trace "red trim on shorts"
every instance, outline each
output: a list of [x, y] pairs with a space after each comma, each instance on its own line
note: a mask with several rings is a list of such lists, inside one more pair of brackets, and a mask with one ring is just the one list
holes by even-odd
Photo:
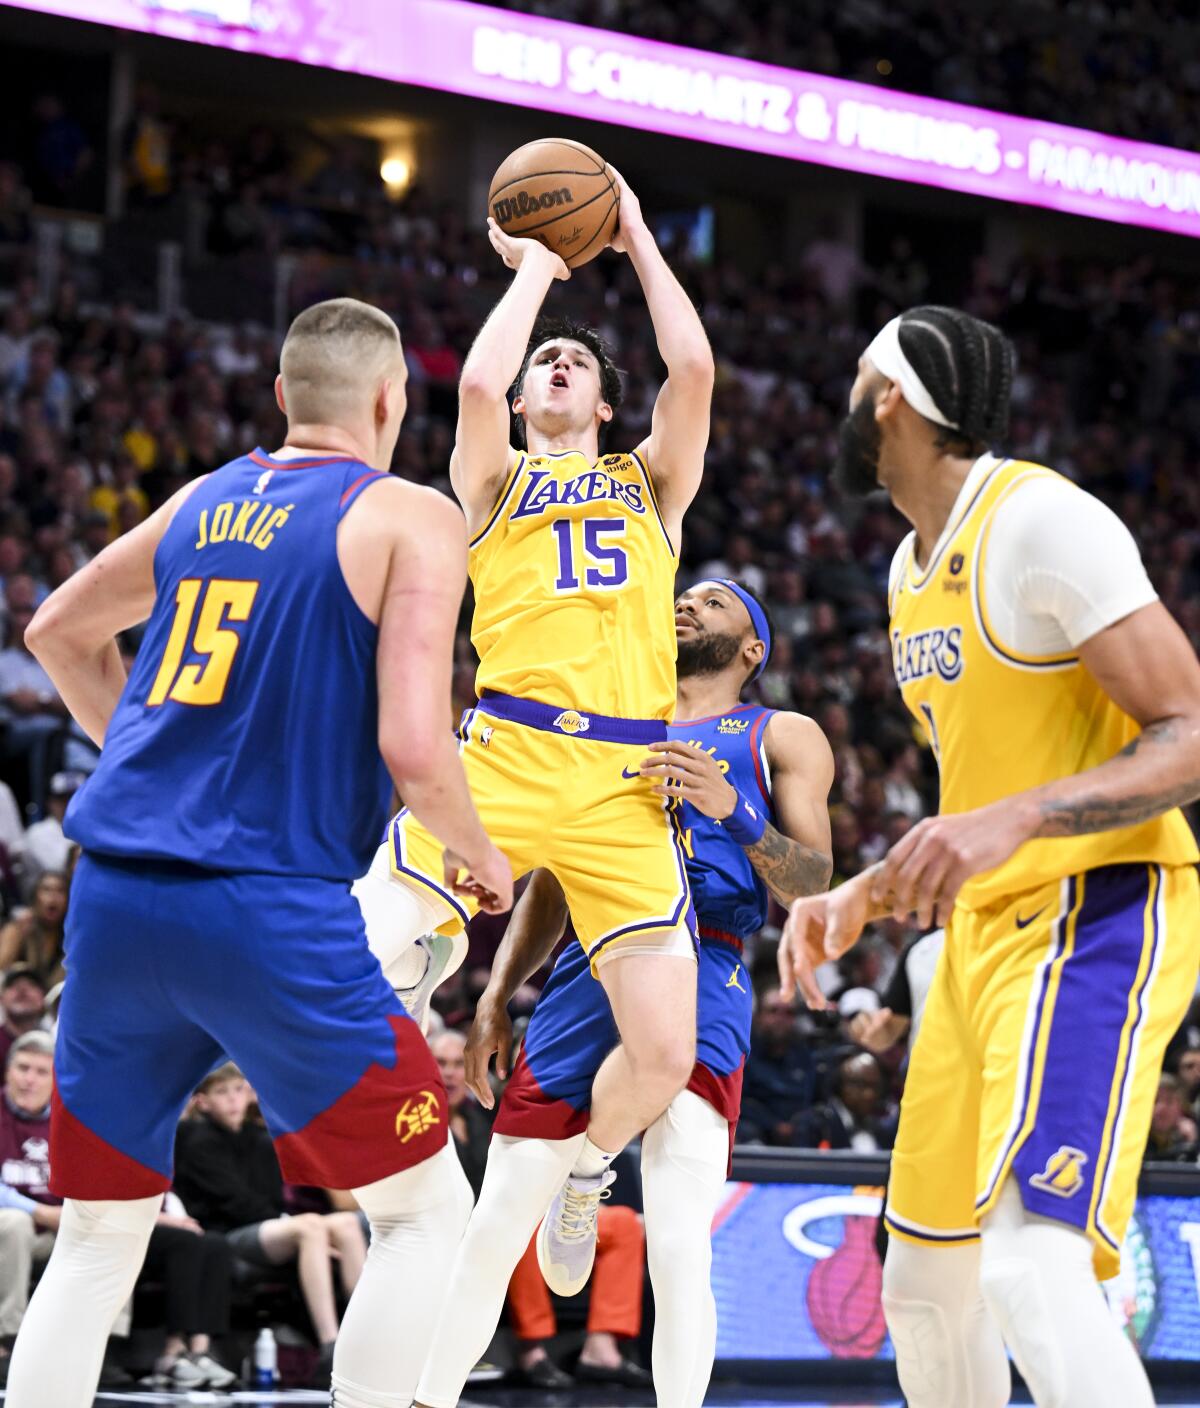
[[150, 1168], [116, 1149], [76, 1118], [65, 1106], [56, 1087], [52, 1094], [50, 1129], [50, 1190], [58, 1197], [93, 1201], [110, 1200], [124, 1201], [163, 1194], [171, 1185], [170, 1177]]
[[720, 942], [732, 948], [740, 955], [744, 950], [744, 942], [742, 938], [733, 933], [700, 923], [698, 927], [698, 934], [701, 940], [708, 939]]
[[396, 1034], [396, 1061], [390, 1068], [374, 1063], [350, 1089], [302, 1129], [276, 1138], [274, 1143], [285, 1181], [297, 1185], [348, 1189], [365, 1186], [413, 1166], [440, 1152], [448, 1140], [448, 1103], [442, 1079], [419, 1027], [408, 1017], [394, 1016], [388, 1018]]
[[493, 1128], [493, 1133], [520, 1138], [563, 1139], [572, 1137], [587, 1130], [590, 1109], [577, 1109], [564, 1100], [552, 1098], [543, 1091], [533, 1074], [522, 1049], [512, 1076], [504, 1092]]
[[729, 1162], [726, 1175], [731, 1172], [733, 1147], [741, 1106], [744, 1066], [744, 1058], [737, 1070], [727, 1075], [717, 1075], [700, 1062], [696, 1062], [686, 1088], [706, 1100], [727, 1123], [729, 1140]]

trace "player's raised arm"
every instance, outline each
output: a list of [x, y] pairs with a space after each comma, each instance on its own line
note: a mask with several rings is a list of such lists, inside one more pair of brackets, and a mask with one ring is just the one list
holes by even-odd
[[49, 674], [72, 716], [97, 745], [101, 745], [127, 679], [115, 637], [148, 618], [155, 603], [154, 557], [159, 544], [178, 508], [203, 480], [198, 479], [183, 487], [144, 521], [111, 544], [52, 593], [39, 608], [25, 634], [25, 643]]
[[628, 255], [641, 282], [656, 335], [658, 349], [669, 373], [655, 403], [650, 439], [642, 445], [669, 534], [678, 549], [684, 515], [700, 486], [708, 438], [715, 364], [707, 336], [691, 300], [667, 264], [643, 218], [639, 202], [620, 174], [615, 172], [621, 191], [619, 228], [611, 248]]
[[397, 482], [374, 489], [370, 529], [391, 538], [391, 553], [380, 613], [377, 664], [380, 751], [407, 807], [447, 848], [447, 863], [470, 872], [464, 882], [490, 912], [504, 912], [512, 903], [511, 868], [487, 836], [472, 801], [454, 740], [451, 713], [451, 679], [455, 630], [466, 582], [466, 538], [462, 515], [452, 502], [434, 491]]
[[511, 464], [509, 389], [519, 371], [533, 327], [552, 281], [569, 278], [569, 270], [561, 258], [534, 239], [508, 237], [489, 219], [489, 239], [507, 266], [517, 274], [483, 326], [466, 358], [460, 381], [458, 426], [450, 470], [451, 484], [465, 510], [471, 532], [482, 526], [498, 497]]
[[506, 1008], [518, 989], [545, 963], [564, 932], [568, 916], [566, 897], [557, 879], [548, 870], [540, 869], [532, 872], [528, 885], [514, 909], [509, 925], [493, 960], [489, 982], [479, 1000], [466, 1047], [466, 1081], [485, 1107], [491, 1109], [495, 1101], [488, 1079], [488, 1067], [493, 1054], [497, 1061], [497, 1074], [503, 1079], [509, 1074], [512, 1048], [512, 1024]]

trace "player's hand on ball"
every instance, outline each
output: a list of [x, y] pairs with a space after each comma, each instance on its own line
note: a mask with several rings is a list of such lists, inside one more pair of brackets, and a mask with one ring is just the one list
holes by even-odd
[[615, 180], [620, 198], [617, 230], [609, 243], [609, 247], [619, 253], [628, 253], [628, 239], [647, 228], [641, 210], [640, 202], [620, 173], [610, 164], [609, 168]]
[[513, 1040], [513, 1027], [505, 1003], [491, 1000], [485, 992], [478, 1005], [465, 1047], [465, 1069], [466, 1083], [486, 1110], [494, 1107], [494, 1094], [489, 1079], [489, 1066], [492, 1056], [496, 1056], [496, 1070], [499, 1078], [506, 1079], [509, 1073]]
[[1033, 833], [1033, 827], [1023, 811], [1009, 799], [966, 813], [928, 818], [920, 822], [895, 845], [881, 863], [873, 869], [872, 899], [899, 920], [914, 914], [920, 927], [943, 926], [949, 921], [959, 889], [972, 877], [1005, 862]]
[[489, 240], [508, 268], [518, 270], [527, 258], [543, 259], [552, 270], [554, 280], [568, 280], [571, 272], [562, 258], [536, 239], [510, 236], [504, 233], [494, 219], [489, 217], [487, 224]]
[[446, 888], [453, 893], [474, 898], [485, 913], [505, 914], [513, 905], [513, 881], [511, 867], [506, 857], [495, 846], [489, 846], [474, 865], [447, 849], [444, 854], [444, 880]]
[[735, 788], [725, 780], [719, 765], [709, 753], [677, 740], [666, 740], [649, 745], [652, 754], [640, 764], [641, 774], [656, 781], [652, 791], [659, 796], [685, 799], [706, 815], [718, 821], [728, 817], [737, 806], [738, 794]]
[[828, 893], [795, 900], [790, 908], [777, 951], [780, 985], [785, 998], [791, 999], [798, 987], [809, 1009], [826, 1010], [831, 1006], [822, 993], [816, 979], [816, 967], [825, 961], [839, 957], [857, 942], [866, 924], [874, 917], [868, 877], [860, 876]]

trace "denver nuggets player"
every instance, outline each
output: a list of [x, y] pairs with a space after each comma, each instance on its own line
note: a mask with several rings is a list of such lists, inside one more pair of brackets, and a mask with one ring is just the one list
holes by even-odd
[[[342, 1408], [407, 1408], [450, 1262], [470, 1206], [470, 1192], [447, 1138], [444, 1089], [425, 1043], [372, 957], [349, 881], [367, 862], [385, 820], [392, 780], [475, 878], [489, 908], [511, 903], [510, 869], [481, 828], [450, 735], [448, 700], [454, 629], [466, 576], [463, 516], [447, 499], [386, 474], [405, 409], [405, 364], [395, 323], [371, 306], [341, 298], [299, 314], [284, 341], [276, 396], [289, 421], [283, 449], [253, 452], [190, 484], [56, 591], [38, 611], [27, 637], [79, 722], [103, 748], [98, 771], [71, 803], [64, 830], [85, 848], [72, 886], [51, 1133], [54, 1190], [67, 1198], [56, 1246], [13, 1350], [7, 1401], [18, 1408], [90, 1406], [106, 1338], [136, 1276], [171, 1173], [175, 1128], [192, 1089], [228, 1053], [253, 1081], [286, 1178], [296, 1183], [351, 1188], [372, 1222], [371, 1253], [347, 1312], [332, 1364], [335, 1397]], [[149, 616], [149, 626], [127, 682], [113, 637]], [[389, 1333], [399, 1313], [410, 1333]]]
[[[641, 1157], [649, 1263], [656, 1304], [653, 1367], [659, 1408], [700, 1408], [709, 1379], [716, 1342], [716, 1309], [710, 1286], [711, 1225], [725, 1182], [753, 1013], [749, 978], [743, 966], [743, 944], [765, 923], [769, 890], [782, 903], [826, 888], [832, 868], [827, 801], [834, 766], [829, 744], [811, 719], [740, 702], [742, 688], [763, 669], [771, 649], [770, 625], [758, 600], [735, 581], [704, 581], [684, 592], [675, 605], [679, 648], [677, 721], [642, 766], [674, 808], [683, 831], [700, 932], [697, 1061], [687, 1086], [644, 1134]], [[499, 1106], [482, 1193], [467, 1230], [420, 1390], [438, 1402], [455, 1402], [469, 1370], [494, 1330], [511, 1274], [583, 1141], [594, 1075], [619, 1038], [607, 999], [578, 945], [562, 953], [533, 1013], [519, 1060]], [[486, 1107], [494, 1103], [486, 1072], [492, 1054], [505, 1075], [513, 1036], [506, 1006], [518, 986], [544, 962], [563, 931], [568, 911], [562, 889], [547, 871], [537, 871], [518, 905], [477, 1010], [467, 1050], [469, 1081]], [[591, 1268], [591, 1246], [584, 1256], [551, 1267], [553, 1290], [569, 1294], [580, 1289]]]
[[1133, 1349], [1108, 1313], [1096, 1279], [1117, 1271], [1163, 1054], [1195, 990], [1200, 942], [1195, 840], [1178, 806], [1200, 796], [1200, 667], [1181, 630], [1156, 598], [1129, 532], [1098, 500], [1045, 467], [986, 453], [1007, 432], [1012, 350], [998, 330], [957, 310], [922, 306], [888, 323], [860, 358], [838, 466], [842, 484], [861, 493], [882, 486], [914, 527], [894, 561], [889, 594], [896, 680], [940, 763], [942, 815], [919, 824], [879, 865], [824, 898], [796, 902], [781, 947], [781, 974], [819, 1004], [811, 965], [851, 947], [868, 921], [888, 913], [947, 923], [947, 937], [912, 1058], [892, 1165], [883, 1302], [911, 1408], [998, 1408], [1009, 1401], [1007, 1344], [1041, 1408], [1146, 1408], [1153, 1396]]
[[[654, 243], [633, 193], [621, 183], [621, 224], [613, 247], [628, 254], [642, 285], [668, 376], [655, 404], [650, 437], [630, 453], [599, 455], [600, 436], [620, 400], [620, 378], [599, 338], [587, 328], [533, 326], [551, 283], [569, 274], [561, 259], [533, 239], [510, 239], [489, 221], [490, 241], [516, 276], [480, 333], [464, 365], [451, 479], [468, 517], [480, 702], [461, 727], [463, 761], [479, 814], [518, 874], [543, 865], [555, 873], [568, 897], [581, 943], [608, 996], [623, 1041], [597, 1075], [589, 1135], [573, 1173], [594, 1189], [611, 1157], [659, 1114], [687, 1081], [695, 1056], [695, 941], [677, 821], [638, 770], [646, 746], [664, 740], [675, 703], [673, 594], [683, 516], [701, 481], [714, 371], [711, 352], [698, 315]], [[407, 809], [396, 818], [369, 874], [356, 888], [375, 950], [398, 988], [415, 938], [431, 930], [460, 934], [475, 905], [475, 877], [443, 864], [441, 842]], [[423, 993], [449, 970], [445, 944], [430, 957]], [[512, 408], [525, 449], [510, 446], [509, 386], [516, 390]]]

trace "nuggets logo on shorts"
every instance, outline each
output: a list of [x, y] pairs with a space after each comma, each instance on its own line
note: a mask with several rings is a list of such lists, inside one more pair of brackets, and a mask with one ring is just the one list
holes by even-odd
[[553, 726], [568, 735], [573, 735], [587, 732], [590, 727], [590, 721], [588, 717], [572, 710], [567, 710], [558, 714], [553, 721]]
[[1079, 1149], [1065, 1145], [1060, 1147], [1047, 1161], [1043, 1170], [1029, 1179], [1031, 1185], [1044, 1191], [1065, 1198], [1071, 1198], [1085, 1185], [1082, 1170], [1089, 1157]]
[[406, 1144], [413, 1138], [427, 1133], [435, 1126], [442, 1122], [439, 1115], [440, 1103], [434, 1092], [422, 1090], [419, 1097], [406, 1099], [396, 1114], [395, 1131], [402, 1144]]

